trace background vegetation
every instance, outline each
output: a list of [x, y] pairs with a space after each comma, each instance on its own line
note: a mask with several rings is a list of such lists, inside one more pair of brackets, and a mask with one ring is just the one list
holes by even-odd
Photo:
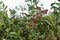
[[[48, 9], [44, 9], [43, 11], [42, 8], [37, 6], [38, 3], [38, 0], [33, 0], [32, 2], [31, 0], [26, 0], [26, 2], [31, 2], [31, 4], [27, 4], [28, 5], [28, 12], [29, 12], [29, 14], [26, 13], [24, 12], [23, 11], [26, 10], [26, 8], [20, 7], [22, 11], [21, 15], [17, 17], [15, 16], [16, 10], [19, 10], [19, 8], [16, 7], [16, 10], [13, 9], [13, 10], [9, 9], [11, 18], [8, 17], [8, 10], [7, 10], [7, 6], [3, 4], [3, 2], [0, 2], [0, 40], [60, 40], [60, 0], [58, 0], [59, 1], [59, 3], [57, 3], [55, 2], [51, 4], [51, 9], [55, 10], [52, 12], [50, 14], [46, 15], [48, 11]], [[58, 7], [55, 6], [53, 5], [58, 5]], [[18, 18], [18, 17], [20, 17]], [[45, 15], [46, 15], [46, 16]]]

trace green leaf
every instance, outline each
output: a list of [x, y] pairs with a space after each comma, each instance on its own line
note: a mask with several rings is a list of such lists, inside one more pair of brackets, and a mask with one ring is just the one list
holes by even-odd
[[6, 11], [7, 7], [7, 5], [5, 8]]
[[0, 1], [0, 5], [1, 4], [4, 2]]
[[59, 6], [60, 4], [58, 3], [52, 3], [51, 6], [55, 5], [55, 4]]
[[5, 5], [5, 4], [2, 4], [4, 9]]
[[28, 2], [32, 0], [30, 0], [25, 0], [25, 2]]
[[60, 17], [57, 22], [57, 26], [58, 24], [60, 27]]
[[0, 23], [0, 29], [2, 27], [3, 23]]
[[33, 0], [33, 2], [37, 2], [37, 0]]
[[55, 19], [54, 13], [53, 13], [49, 15], [48, 18], [49, 21], [53, 22]]
[[17, 33], [15, 32], [10, 32], [10, 34], [14, 35], [15, 34]]
[[13, 15], [17, 12], [13, 9], [14, 10], [9, 9], [10, 13]]
[[32, 6], [29, 6], [29, 10], [35, 9], [34, 8], [33, 4]]
[[12, 28], [7, 28], [6, 30], [8, 33], [11, 29]]
[[60, 0], [57, 0], [59, 1], [60, 1]]

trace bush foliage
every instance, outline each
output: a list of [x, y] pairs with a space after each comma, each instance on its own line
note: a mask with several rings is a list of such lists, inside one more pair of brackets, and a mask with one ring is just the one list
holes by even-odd
[[[46, 15], [48, 11], [48, 9], [44, 9], [42, 10], [42, 8], [41, 7], [39, 7], [37, 5], [39, 2], [36, 0], [31, 1], [31, 0], [26, 0], [26, 2], [31, 2], [31, 4], [27, 4], [28, 5], [28, 12], [29, 12], [29, 14], [25, 13], [25, 12], [23, 12], [24, 10], [27, 10], [21, 7], [21, 10], [22, 10], [22, 14], [21, 14], [22, 16], [20, 16], [20, 18], [18, 18], [19, 16], [17, 17], [15, 15], [17, 9], [19, 9], [18, 7], [16, 10], [11, 10], [10, 8], [9, 10], [11, 14], [10, 14], [11, 18], [8, 17], [8, 10], [7, 10], [7, 6], [3, 4], [2, 2], [0, 2], [0, 40], [4, 40], [5, 39], [5, 40], [59, 40], [60, 36], [59, 36], [60, 34], [59, 34], [59, 27], [60, 27], [60, 3], [53, 3], [51, 4], [51, 9], [53, 9], [54, 11], [47, 15]], [[59, 7], [54, 6], [55, 4], [58, 5]], [[59, 0], [58, 0], [59, 1]], [[46, 16], [45, 15], [46, 15]]]

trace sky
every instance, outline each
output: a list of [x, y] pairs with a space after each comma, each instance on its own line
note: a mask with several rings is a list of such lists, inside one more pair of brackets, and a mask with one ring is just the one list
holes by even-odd
[[[12, 8], [13, 9], [17, 6], [22, 5], [20, 6], [25, 6], [26, 4], [24, 0], [3, 0], [4, 4], [5, 4], [9, 7], [7, 8]], [[55, 1], [57, 2], [57, 0], [40, 0], [40, 3], [38, 4], [42, 4], [43, 2], [43, 7], [46, 9], [50, 9], [51, 6], [49, 5]]]
[[[13, 9], [17, 6], [21, 6], [19, 5], [24, 6], [26, 7], [27, 6], [25, 0], [2, 0], [4, 4], [8, 6], [8, 8]], [[52, 3], [56, 1], [57, 3], [57, 0], [40, 0], [39, 3], [38, 7], [39, 6], [41, 5], [39, 4], [43, 4], [44, 5], [41, 7], [45, 7], [43, 8], [46, 9], [50, 10], [51, 6], [50, 7], [51, 3]], [[19, 12], [21, 11], [16, 12], [18, 13], [19, 16]], [[27, 12], [26, 10], [25, 12]], [[10, 15], [9, 13], [8, 15]]]

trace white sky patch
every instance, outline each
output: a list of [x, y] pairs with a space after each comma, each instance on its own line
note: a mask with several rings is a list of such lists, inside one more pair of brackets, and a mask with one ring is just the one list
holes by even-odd
[[[8, 6], [8, 8], [14, 9], [16, 6], [21, 6], [19, 5], [24, 6], [26, 7], [24, 8], [27, 8], [25, 0], [2, 0], [4, 4]], [[40, 4], [43, 4], [42, 8], [43, 6], [45, 10], [46, 9], [50, 10], [51, 6], [50, 7], [51, 3], [55, 2], [53, 1], [59, 2], [56, 0], [40, 0], [39, 5], [40, 7]], [[19, 13], [18, 11], [17, 13]], [[26, 10], [26, 12], [27, 12], [27, 11]]]
[[41, 4], [43, 4], [44, 9], [50, 9], [51, 7], [51, 3], [52, 3], [56, 1], [57, 3], [57, 0], [41, 0], [40, 3]]
[[[22, 5], [20, 6], [25, 6], [26, 5], [25, 0], [3, 0], [3, 2], [9, 7], [7, 8], [12, 8], [13, 9], [17, 6]], [[50, 9], [51, 6], [49, 5], [55, 1], [57, 2], [57, 0], [40, 0], [40, 3], [38, 4], [43, 4], [43, 7], [46, 9]]]
[[26, 4], [24, 0], [3, 0], [4, 4], [8, 6], [8, 8], [10, 8], [14, 9], [15, 7], [20, 5], [23, 6]]

